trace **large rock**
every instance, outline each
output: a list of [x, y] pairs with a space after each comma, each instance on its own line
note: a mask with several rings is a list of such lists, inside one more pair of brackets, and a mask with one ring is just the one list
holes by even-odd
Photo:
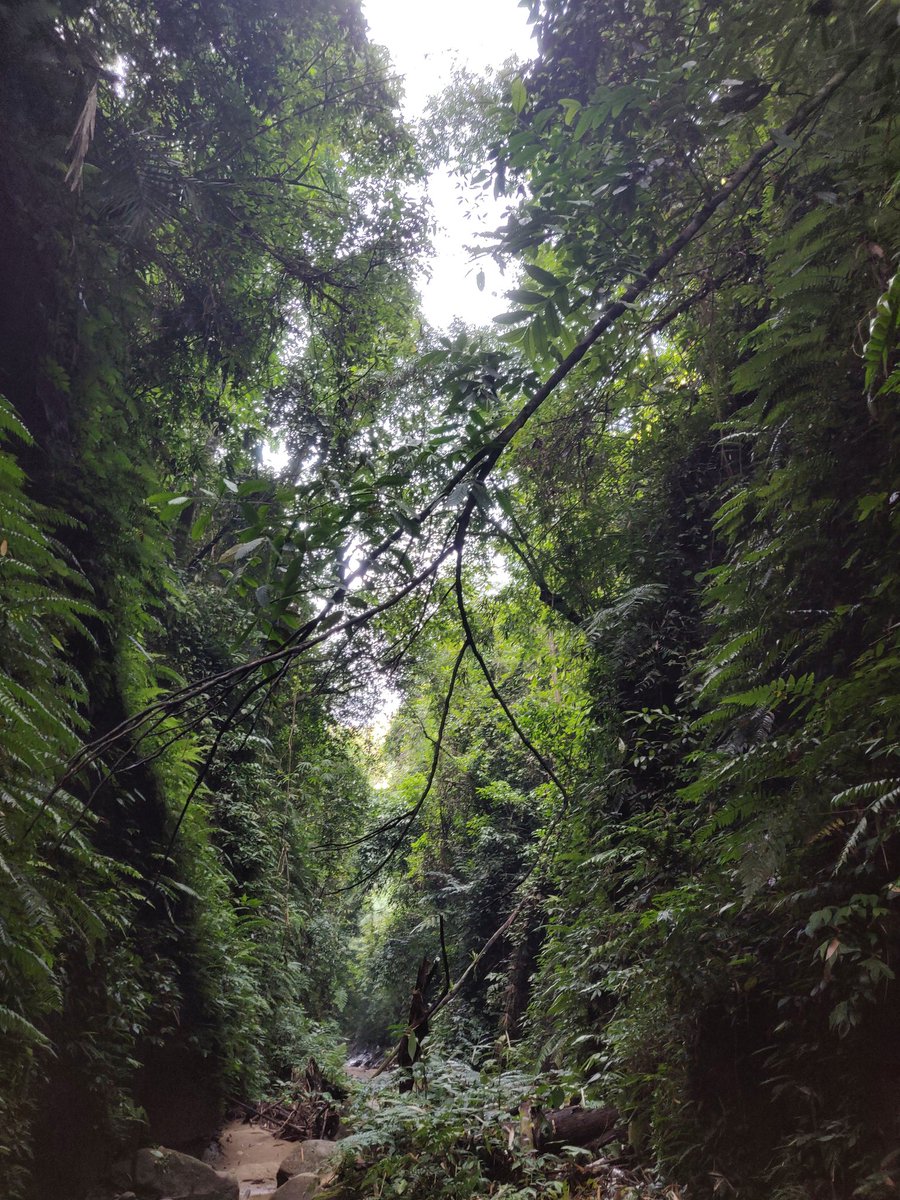
[[318, 1175], [309, 1173], [302, 1173], [294, 1176], [281, 1185], [273, 1195], [272, 1200], [310, 1200], [323, 1189]]
[[173, 1150], [144, 1148], [138, 1151], [134, 1158], [132, 1185], [140, 1197], [149, 1200], [239, 1200], [239, 1186], [236, 1179], [219, 1173], [202, 1161]]
[[322, 1139], [309, 1139], [299, 1143], [285, 1158], [279, 1167], [276, 1178], [277, 1184], [282, 1185], [297, 1175], [322, 1173], [331, 1163], [337, 1152], [337, 1148], [334, 1142]]
[[[122, 1160], [112, 1165], [107, 1172], [103, 1182], [110, 1185], [117, 1192], [125, 1192], [131, 1189], [133, 1181], [133, 1163], [128, 1160]], [[97, 1192], [104, 1192], [109, 1189], [101, 1185]], [[92, 1193], [89, 1193], [88, 1200], [94, 1200]]]

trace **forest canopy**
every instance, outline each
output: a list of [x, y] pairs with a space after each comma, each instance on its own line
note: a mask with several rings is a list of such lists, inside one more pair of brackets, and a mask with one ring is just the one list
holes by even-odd
[[[533, 59], [458, 77], [419, 124], [402, 116], [400, 81], [355, 0], [29, 1], [0, 7], [0, 821], [0, 1169], [11, 1197], [86, 1197], [112, 1161], [145, 1144], [208, 1141], [229, 1102], [277, 1094], [314, 1058], [338, 1073], [347, 1045], [387, 1055], [399, 1036], [399, 1084], [432, 1098], [359, 1145], [380, 1148], [358, 1196], [596, 1195], [540, 1157], [474, 1148], [472, 1122], [566, 1099], [615, 1112], [623, 1163], [640, 1166], [652, 1195], [889, 1198], [900, 1183], [898, 988], [900, 841], [897, 398], [900, 393], [900, 10], [894, 1], [530, 0]], [[417, 292], [432, 250], [427, 175], [438, 167], [501, 203], [502, 219], [472, 253], [509, 279], [506, 307], [490, 325], [429, 326]]]

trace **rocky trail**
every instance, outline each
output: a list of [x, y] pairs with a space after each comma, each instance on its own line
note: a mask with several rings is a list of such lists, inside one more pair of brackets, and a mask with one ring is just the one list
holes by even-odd
[[332, 1180], [334, 1173], [330, 1165], [336, 1143], [321, 1139], [312, 1139], [302, 1142], [287, 1142], [271, 1132], [238, 1120], [229, 1123], [218, 1138], [221, 1151], [216, 1157], [210, 1156], [210, 1164], [237, 1181], [239, 1200], [254, 1198], [265, 1200], [277, 1196], [279, 1200], [306, 1200], [322, 1190]]
[[[233, 1119], [223, 1128], [215, 1146], [206, 1156], [210, 1166], [237, 1179], [240, 1200], [248, 1200], [252, 1197], [266, 1200], [278, 1194], [279, 1200], [304, 1200], [322, 1188], [333, 1176], [329, 1164], [335, 1143], [321, 1139], [311, 1139], [301, 1142], [283, 1139], [278, 1133], [241, 1119]], [[344, 1070], [351, 1079], [362, 1081], [372, 1077], [374, 1070], [348, 1062]], [[284, 1185], [295, 1179], [299, 1180], [286, 1190]]]
[[[222, 1127], [201, 1158], [166, 1147], [146, 1147], [113, 1166], [104, 1182], [91, 1193], [90, 1200], [270, 1200], [310, 1200], [315, 1195], [327, 1200], [344, 1200], [344, 1189], [337, 1185], [334, 1163], [339, 1127], [339, 1110], [333, 1103], [327, 1129], [330, 1136], [297, 1138], [297, 1122], [273, 1120], [271, 1110], [279, 1111], [279, 1105], [261, 1105], [262, 1113], [257, 1115], [248, 1105], [246, 1116], [234, 1116]], [[357, 1063], [348, 1063], [345, 1069], [349, 1078], [360, 1081], [371, 1077], [375, 1072]], [[316, 1111], [327, 1101], [325, 1095], [311, 1095], [309, 1105]]]
[[217, 1152], [208, 1153], [208, 1162], [215, 1168], [233, 1176], [238, 1182], [240, 1200], [246, 1200], [250, 1197], [268, 1198], [273, 1195], [278, 1186], [277, 1173], [282, 1161], [292, 1152], [296, 1144], [280, 1138], [273, 1132], [248, 1124], [241, 1120], [232, 1120], [222, 1129]]
[[214, 1149], [203, 1160], [165, 1147], [143, 1148], [113, 1167], [106, 1183], [92, 1193], [91, 1200], [239, 1200], [277, 1198], [281, 1200], [309, 1200], [321, 1194], [323, 1200], [345, 1200], [344, 1188], [329, 1186], [336, 1182], [332, 1163], [337, 1142], [321, 1139], [308, 1139], [302, 1142], [285, 1142], [269, 1131], [257, 1128], [242, 1121], [232, 1121], [223, 1130]]

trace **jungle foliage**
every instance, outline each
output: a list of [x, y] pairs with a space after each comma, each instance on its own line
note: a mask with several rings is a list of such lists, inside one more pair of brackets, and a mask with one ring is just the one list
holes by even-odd
[[3, 831], [0, 1138], [5, 1184], [16, 1195], [27, 1175], [30, 1137], [42, 1145], [37, 1184], [78, 1189], [140, 1129], [161, 1120], [179, 1094], [201, 1117], [167, 1137], [203, 1137], [229, 1091], [256, 1091], [335, 1042], [317, 1031], [340, 1010], [350, 901], [321, 906], [320, 894], [341, 881], [342, 868], [315, 858], [310, 849], [335, 818], [352, 830], [367, 802], [364, 743], [334, 720], [341, 671], [297, 673], [269, 706], [228, 719], [228, 707], [208, 705], [180, 725], [164, 717], [138, 737], [76, 765], [72, 756], [179, 682], [237, 667], [284, 630], [246, 581], [234, 532], [265, 512], [284, 518], [296, 495], [262, 466], [262, 441], [290, 420], [289, 440], [321, 426], [329, 455], [339, 439], [348, 373], [369, 370], [385, 342], [405, 335], [413, 297], [405, 274], [423, 228], [421, 214], [401, 194], [418, 172], [380, 51], [368, 45], [358, 10], [326, 3], [286, 9], [256, 4], [21, 4], [2, 11], [3, 196], [2, 409], [2, 691]]
[[[897, 4], [532, 0], [536, 56], [436, 101], [426, 131], [405, 126], [386, 54], [370, 43], [356, 3], [34, 1], [1, 8], [0, 341], [0, 1164], [12, 1195], [87, 1188], [106, 1160], [143, 1137], [165, 1140], [173, 1096], [190, 1097], [201, 1138], [229, 1094], [260, 1095], [315, 1055], [336, 1060], [342, 1034], [384, 1048], [403, 1026], [419, 962], [435, 957], [455, 987], [432, 1021], [417, 1097], [387, 1106], [358, 1147], [378, 1151], [361, 1188], [417, 1196], [484, 1194], [508, 1113], [542, 1072], [621, 1112], [636, 1159], [698, 1196], [889, 1197], [899, 1183], [896, 1026], [900, 888], [897, 399], [900, 389], [900, 163]], [[517, 281], [492, 329], [428, 330], [418, 310], [414, 277], [427, 252], [426, 160], [506, 200], [506, 219], [485, 247]], [[565, 1192], [565, 1176], [523, 1159], [507, 1195]], [[368, 729], [388, 686], [402, 698], [382, 746]]]

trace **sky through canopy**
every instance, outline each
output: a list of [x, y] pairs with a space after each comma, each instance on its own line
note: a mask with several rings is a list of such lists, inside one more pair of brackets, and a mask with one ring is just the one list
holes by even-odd
[[[457, 65], [479, 73], [514, 56], [530, 58], [533, 45], [524, 9], [514, 0], [456, 0], [450, 4], [424, 4], [419, 0], [365, 0], [364, 6], [372, 40], [386, 47], [397, 71], [404, 79], [404, 112], [413, 121], [422, 116], [429, 97], [445, 89]], [[486, 198], [476, 207], [476, 194], [461, 197], [459, 183], [449, 172], [434, 172], [428, 184], [437, 226], [430, 279], [421, 281], [422, 302], [426, 318], [437, 327], [446, 328], [456, 316], [471, 324], [484, 324], [508, 307], [502, 292], [514, 284], [504, 280], [496, 266], [486, 259], [473, 266], [467, 249], [476, 239], [476, 233], [491, 231], [500, 221], [503, 205]], [[485, 273], [485, 290], [479, 290], [475, 278], [480, 267]]]

